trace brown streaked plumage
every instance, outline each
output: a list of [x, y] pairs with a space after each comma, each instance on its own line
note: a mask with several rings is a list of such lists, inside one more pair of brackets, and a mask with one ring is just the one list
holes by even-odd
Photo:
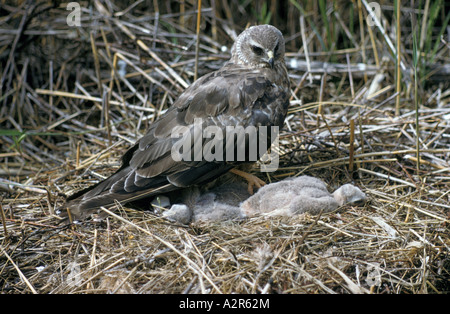
[[[101, 207], [113, 205], [116, 200], [123, 204], [195, 185], [202, 185], [224, 174], [237, 165], [255, 161], [248, 160], [232, 162], [226, 161], [208, 161], [204, 159], [195, 161], [175, 161], [171, 154], [173, 145], [180, 139], [171, 137], [173, 130], [183, 127], [193, 131], [195, 119], [201, 119], [203, 129], [208, 126], [216, 126], [225, 131], [226, 126], [279, 126], [283, 124], [289, 102], [290, 86], [284, 59], [284, 40], [280, 31], [271, 25], [253, 26], [240, 34], [233, 45], [231, 58], [223, 67], [200, 78], [184, 91], [170, 109], [151, 125], [146, 134], [140, 139], [123, 155], [121, 167], [113, 175], [93, 186], [78, 192], [67, 198], [65, 206], [74, 220], [82, 219]], [[208, 143], [208, 139], [202, 139], [202, 146]], [[62, 215], [67, 211], [61, 210]]]

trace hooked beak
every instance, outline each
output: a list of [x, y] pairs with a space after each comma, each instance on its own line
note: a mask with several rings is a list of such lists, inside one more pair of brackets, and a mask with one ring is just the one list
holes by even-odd
[[274, 66], [274, 55], [273, 51], [268, 51], [267, 53], [268, 59], [268, 63], [272, 69]]

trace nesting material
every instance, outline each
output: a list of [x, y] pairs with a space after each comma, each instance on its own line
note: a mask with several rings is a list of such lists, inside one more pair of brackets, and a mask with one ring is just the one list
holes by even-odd
[[[261, 173], [258, 168], [250, 170], [266, 182], [279, 182], [288, 177], [308, 175], [324, 180], [330, 192], [352, 180], [371, 199], [362, 208], [348, 206], [325, 215], [267, 216], [263, 214], [237, 220], [198, 222], [182, 226], [149, 211], [137, 211], [121, 205], [100, 222], [84, 221], [76, 225], [64, 225], [53, 213], [63, 203], [64, 197], [106, 178], [120, 167], [120, 157], [175, 100], [192, 81], [196, 69], [199, 76], [220, 68], [229, 57], [231, 44], [247, 23], [254, 25], [254, 1], [215, 1], [215, 8], [203, 2], [199, 37], [196, 33], [196, 1], [179, 1], [180, 5], [161, 5], [160, 1], [78, 1], [81, 7], [81, 26], [69, 26], [66, 18], [70, 13], [64, 1], [55, 7], [56, 1], [2, 1], [0, 24], [1, 91], [0, 122], [3, 132], [0, 138], [0, 294], [111, 293], [214, 293], [235, 294], [266, 293], [289, 294], [359, 293], [390, 294], [449, 294], [450, 284], [450, 89], [447, 42], [438, 34], [446, 14], [423, 14], [427, 0], [413, 10], [402, 5], [401, 51], [407, 70], [403, 70], [400, 108], [396, 108], [395, 57], [383, 58], [386, 39], [392, 32], [381, 32], [366, 23], [350, 28], [348, 14], [365, 14], [365, 8], [355, 1], [345, 6], [335, 5], [328, 25], [342, 41], [333, 49], [322, 50], [323, 44], [311, 25], [325, 30], [320, 11], [304, 2], [304, 14], [295, 7], [297, 1], [286, 1], [286, 10], [278, 10], [278, 5], [270, 5], [271, 21], [282, 28], [288, 42], [286, 48], [292, 95], [285, 126], [280, 131], [279, 147], [271, 150], [279, 154], [279, 168], [276, 172]], [[426, 37], [424, 47], [437, 45], [436, 54], [421, 51], [421, 61], [433, 60], [420, 71], [418, 97], [410, 80], [415, 15], [415, 21], [437, 22]], [[381, 24], [393, 28], [391, 5], [381, 7]], [[302, 39], [298, 34], [303, 14], [307, 17], [302, 31], [308, 44], [301, 51]], [[301, 65], [307, 50], [311, 57], [310, 67]], [[199, 59], [195, 67], [195, 46], [198, 41]], [[348, 126], [352, 119], [355, 123], [354, 136]], [[154, 203], [163, 213], [164, 201]], [[376, 74], [384, 74], [384, 81], [377, 80]]]
[[286, 216], [291, 217], [302, 213], [317, 214], [321, 212], [330, 212], [345, 204], [363, 204], [368, 197], [358, 188], [350, 184], [345, 184], [333, 193], [329, 193], [324, 182], [319, 179], [309, 176], [302, 176], [294, 178], [289, 178], [279, 182], [269, 184], [259, 189], [257, 193], [251, 196], [246, 193], [245, 186], [237, 183], [220, 186], [211, 191], [197, 197], [190, 206], [183, 204], [176, 204], [162, 214], [170, 220], [185, 224], [191, 221], [221, 221], [237, 219], [261, 214], [271, 216]]

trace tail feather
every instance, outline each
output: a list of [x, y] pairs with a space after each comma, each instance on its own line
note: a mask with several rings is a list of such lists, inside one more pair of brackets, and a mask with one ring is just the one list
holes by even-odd
[[66, 202], [62, 211], [60, 208], [60, 217], [68, 217], [70, 211], [71, 220], [81, 220], [88, 217], [92, 214], [96, 212], [102, 207], [109, 207], [117, 204], [115, 203], [126, 204], [141, 199], [172, 191], [174, 187], [170, 184], [165, 185], [160, 187], [132, 193], [113, 193], [107, 192], [97, 195], [92, 198], [82, 200], [78, 199], [74, 199]]
[[122, 204], [126, 204], [137, 200], [173, 191], [175, 187], [162, 177], [157, 177], [149, 181], [147, 185], [135, 188], [131, 191], [125, 188], [126, 180], [132, 172], [128, 167], [119, 170], [110, 177], [92, 186], [78, 192], [68, 197], [64, 205], [58, 209], [58, 213], [61, 217], [68, 218], [74, 221], [83, 219], [88, 217], [92, 214], [97, 212], [102, 207], [109, 207], [115, 205], [117, 201]]

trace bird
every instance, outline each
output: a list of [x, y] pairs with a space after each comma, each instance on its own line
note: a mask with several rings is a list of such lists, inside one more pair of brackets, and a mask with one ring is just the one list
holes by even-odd
[[[151, 124], [145, 134], [123, 154], [120, 168], [107, 179], [67, 197], [64, 204], [58, 211], [60, 215], [73, 221], [84, 219], [99, 211], [100, 207], [108, 207], [119, 203], [124, 205], [140, 200], [194, 186], [202, 186], [229, 172], [233, 172], [248, 180], [251, 193], [253, 186], [261, 187], [265, 182], [241, 170], [241, 166], [255, 163], [262, 153], [258, 150], [256, 158], [249, 156], [249, 145], [245, 146], [244, 159], [223, 158], [209, 159], [205, 156], [199, 159], [184, 149], [196, 148], [200, 144], [204, 151], [207, 147], [212, 154], [218, 153], [221, 146], [212, 145], [213, 138], [195, 135], [195, 130], [199, 126], [204, 130], [210, 127], [225, 133], [229, 127], [253, 127], [259, 130], [263, 127], [282, 127], [287, 113], [290, 95], [290, 83], [285, 61], [285, 40], [280, 30], [273, 26], [268, 24], [249, 27], [238, 36], [232, 46], [230, 59], [219, 69], [204, 75], [192, 83], [177, 99], [168, 110]], [[228, 157], [225, 152], [234, 149], [234, 158], [239, 152], [240, 146], [235, 143], [230, 146], [223, 144], [223, 156]], [[180, 130], [184, 130], [185, 134], [192, 135], [191, 142], [182, 140], [182, 136], [173, 136]], [[274, 139], [270, 132], [264, 139], [270, 145]], [[248, 144], [253, 140], [246, 133], [244, 144]], [[181, 147], [177, 154], [173, 153], [176, 145]], [[182, 146], [185, 142], [192, 145]]]
[[185, 193], [178, 201], [178, 203], [166, 205], [167, 209], [162, 212], [162, 216], [170, 221], [186, 225], [192, 222], [199, 222], [197, 221], [209, 222], [235, 220], [244, 219], [246, 216], [240, 208], [240, 204], [251, 196], [246, 188], [244, 183], [239, 181], [231, 181], [217, 184], [211, 188], [201, 189], [194, 187], [190, 189], [189, 193]]
[[197, 189], [185, 196], [181, 203], [174, 204], [161, 215], [170, 221], [186, 225], [198, 222], [216, 222], [234, 220], [240, 220], [251, 217], [260, 216], [273, 217], [278, 216], [291, 217], [306, 213], [314, 215], [331, 212], [344, 205], [358, 206], [364, 204], [367, 200], [367, 195], [357, 187], [351, 184], [345, 184], [341, 186], [332, 193], [328, 192], [326, 185], [322, 180], [311, 176], [304, 175], [297, 177], [290, 177], [281, 181], [270, 183], [262, 187], [255, 194], [251, 195], [244, 189], [242, 182], [224, 183], [204, 192]]
[[316, 215], [323, 211], [324, 213], [334, 211], [339, 207], [347, 204], [354, 205], [360, 205], [365, 203], [368, 197], [357, 187], [351, 184], [344, 184], [332, 193], [328, 192], [326, 185], [322, 180], [311, 176], [304, 175], [298, 177], [288, 178], [284, 180], [264, 186], [255, 194], [251, 196], [243, 202], [240, 207], [243, 213], [247, 216], [252, 216], [256, 214], [266, 214], [270, 216], [292, 216], [297, 214], [308, 213]]

